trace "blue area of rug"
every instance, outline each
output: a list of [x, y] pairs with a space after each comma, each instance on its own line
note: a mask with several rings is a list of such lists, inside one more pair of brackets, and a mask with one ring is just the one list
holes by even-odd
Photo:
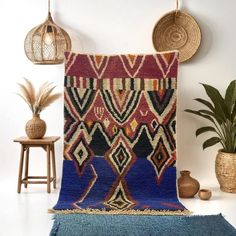
[[[125, 206], [129, 209], [140, 210], [151, 209], [161, 211], [183, 211], [186, 209], [178, 200], [176, 192], [176, 167], [170, 167], [165, 171], [162, 182], [158, 184], [154, 177], [155, 177], [155, 172], [150, 163], [143, 158], [139, 158], [130, 170], [125, 179], [125, 186], [128, 186], [129, 191], [124, 191], [119, 194], [117, 198], [110, 202], [114, 209], [120, 210]], [[91, 163], [94, 167], [97, 176], [92, 188], [88, 191], [94, 178], [93, 172], [91, 168], [87, 168], [82, 176], [79, 176], [76, 172], [73, 161], [64, 161], [63, 168], [63, 172], [62, 185], [58, 202], [54, 208], [54, 210], [68, 210], [90, 209], [111, 210], [111, 209], [107, 202], [109, 202], [109, 194], [111, 186], [115, 185], [116, 179], [111, 169], [104, 158], [98, 157], [94, 157]]]
[[92, 236], [119, 236], [123, 235], [132, 236], [162, 235], [167, 236], [171, 235], [192, 236], [236, 236], [236, 230], [226, 221], [222, 215], [198, 216], [152, 216], [118, 215], [98, 215], [76, 214], [70, 214], [66, 215], [58, 214], [54, 216], [54, 224], [50, 234], [50, 236], [71, 236], [75, 235]]

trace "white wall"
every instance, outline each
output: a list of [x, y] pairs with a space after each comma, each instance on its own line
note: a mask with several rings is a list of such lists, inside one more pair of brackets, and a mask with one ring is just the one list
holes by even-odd
[[[178, 169], [188, 169], [192, 171], [192, 175], [199, 179], [203, 185], [215, 182], [214, 163], [216, 152], [219, 146], [203, 151], [201, 145], [204, 138], [195, 139], [194, 134], [197, 127], [206, 123], [182, 111], [187, 108], [195, 108], [199, 107], [192, 98], [205, 96], [199, 82], [208, 83], [218, 87], [223, 92], [228, 83], [235, 78], [236, 73], [235, 58], [236, 46], [235, 42], [236, 34], [235, 19], [236, 0], [221, 1], [211, 0], [200, 1], [194, 0], [183, 0], [180, 7], [190, 12], [198, 21], [202, 30], [202, 44], [200, 50], [189, 62], [181, 64], [179, 73], [178, 122]], [[17, 91], [17, 82], [22, 82], [22, 77], [27, 77], [38, 85], [46, 80], [53, 81], [58, 85], [58, 90], [63, 91], [63, 83], [64, 69], [63, 65], [47, 66], [34, 65], [25, 57], [23, 45], [25, 36], [31, 28], [40, 23], [46, 18], [47, 0], [10, 0], [0, 0], [0, 19], [1, 33], [0, 37], [1, 55], [0, 59], [1, 71], [1, 93], [0, 106], [1, 110], [0, 137], [1, 162], [0, 169], [0, 181], [6, 180], [10, 177], [16, 182], [18, 170], [20, 146], [13, 142], [13, 138], [24, 135], [24, 126], [27, 120], [31, 118], [31, 114], [26, 105], [20, 98], [15, 95]], [[52, 14], [56, 22], [67, 30], [72, 38], [74, 51], [86, 53], [114, 54], [119, 53], [155, 53], [152, 44], [152, 30], [157, 20], [166, 12], [172, 10], [175, 6], [175, 0], [62, 0], [52, 1]], [[63, 135], [63, 103], [62, 98], [43, 112], [41, 116], [47, 122], [48, 128], [47, 135]], [[31, 171], [35, 172], [46, 173], [44, 152], [35, 150], [36, 157], [31, 159]], [[62, 154], [62, 139], [56, 146], [58, 170], [61, 170]]]

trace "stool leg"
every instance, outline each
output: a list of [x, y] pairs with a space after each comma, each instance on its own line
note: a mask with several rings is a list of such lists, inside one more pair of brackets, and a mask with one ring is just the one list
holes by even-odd
[[50, 177], [51, 179], [50, 168], [51, 168], [50, 165], [50, 145], [47, 145], [47, 149], [46, 147], [47, 153], [47, 192], [50, 193]]
[[53, 186], [55, 190], [56, 188], [56, 169], [55, 156], [55, 152], [54, 145], [53, 143], [51, 147], [52, 157], [52, 164], [53, 178]]
[[20, 193], [21, 191], [22, 175], [23, 168], [24, 158], [24, 153], [25, 149], [23, 143], [21, 146], [21, 152], [20, 161], [19, 170], [18, 181], [18, 185], [17, 192]]
[[[29, 146], [26, 150], [26, 154], [25, 167], [25, 178], [27, 182], [28, 180], [28, 174], [29, 160]], [[24, 185], [26, 189], [28, 184], [26, 182]]]

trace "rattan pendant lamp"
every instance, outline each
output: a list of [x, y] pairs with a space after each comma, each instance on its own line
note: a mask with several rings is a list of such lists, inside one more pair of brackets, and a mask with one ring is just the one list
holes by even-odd
[[24, 46], [25, 52], [27, 57], [35, 64], [59, 64], [64, 62], [64, 52], [71, 50], [71, 40], [67, 32], [54, 23], [51, 15], [50, 8], [50, 0], [48, 0], [48, 16], [45, 22], [37, 26], [30, 30], [25, 39]]

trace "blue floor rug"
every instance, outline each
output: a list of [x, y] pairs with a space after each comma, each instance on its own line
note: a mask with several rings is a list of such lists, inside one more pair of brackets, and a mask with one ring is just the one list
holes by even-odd
[[175, 235], [188, 236], [236, 236], [236, 229], [227, 222], [222, 215], [198, 216], [150, 216], [141, 215], [137, 216], [133, 215], [98, 215], [76, 214], [69, 214], [67, 215], [59, 214], [54, 215], [54, 224], [50, 234], [50, 236], [78, 236], [80, 235], [87, 236], [142, 236], [155, 235], [162, 236], [171, 236]]

